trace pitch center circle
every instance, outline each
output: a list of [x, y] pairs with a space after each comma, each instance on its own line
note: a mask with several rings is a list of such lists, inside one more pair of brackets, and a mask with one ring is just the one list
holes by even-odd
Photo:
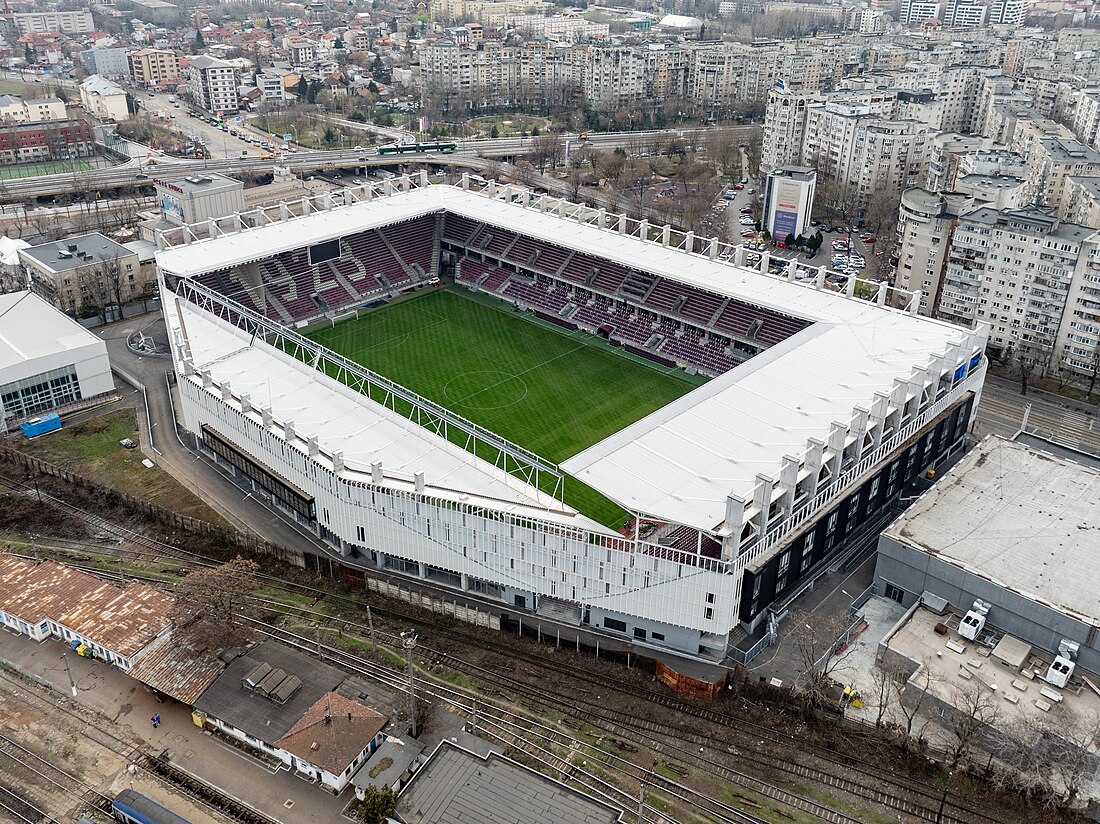
[[474, 370], [454, 376], [444, 385], [444, 393], [450, 404], [467, 408], [485, 410], [503, 408], [522, 401], [528, 394], [528, 386], [522, 378], [500, 370]]

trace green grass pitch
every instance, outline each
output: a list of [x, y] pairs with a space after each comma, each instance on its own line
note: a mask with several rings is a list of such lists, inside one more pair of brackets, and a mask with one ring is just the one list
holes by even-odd
[[[423, 293], [314, 332], [309, 336], [331, 349], [553, 462], [560, 462], [683, 395], [705, 380], [679, 372], [645, 364], [611, 349], [606, 343], [583, 332], [568, 332], [517, 313], [500, 301], [452, 287]], [[618, 526], [627, 514], [618, 506], [571, 477], [565, 482], [566, 501], [601, 523]]]

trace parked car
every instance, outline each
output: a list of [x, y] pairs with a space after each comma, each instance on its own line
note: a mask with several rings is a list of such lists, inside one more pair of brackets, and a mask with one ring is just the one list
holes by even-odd
[[741, 237], [746, 238], [751, 238], [755, 237], [756, 233], [754, 230], [746, 230], [741, 232]]
[[874, 235], [865, 235], [861, 237], [861, 241], [867, 244], [874, 244], [877, 239]]

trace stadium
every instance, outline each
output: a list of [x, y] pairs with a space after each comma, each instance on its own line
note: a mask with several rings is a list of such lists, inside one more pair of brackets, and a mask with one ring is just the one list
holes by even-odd
[[388, 570], [507, 605], [513, 612], [602, 632], [625, 641], [712, 661], [721, 660], [767, 621], [771, 608], [835, 559], [848, 538], [895, 503], [905, 485], [957, 448], [968, 426], [985, 376], [984, 334], [916, 316], [919, 296], [851, 281], [838, 292], [823, 269], [772, 275], [743, 266], [739, 249], [529, 191], [465, 176], [459, 185], [431, 185], [424, 173], [161, 233], [157, 265], [184, 423], [205, 453], [322, 539], [344, 565]]

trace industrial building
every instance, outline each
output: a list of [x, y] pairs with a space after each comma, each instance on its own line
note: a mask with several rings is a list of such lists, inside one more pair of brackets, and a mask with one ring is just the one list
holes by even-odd
[[1035, 648], [1050, 663], [1061, 649], [1071, 648], [1076, 665], [1100, 673], [1100, 610], [1094, 576], [1100, 561], [1100, 465], [1081, 455], [1081, 463], [1026, 444], [991, 436], [962, 459], [885, 531], [880, 538], [875, 576], [876, 591], [909, 607], [919, 602], [940, 604], [965, 620], [974, 612], [974, 625], [989, 626]]
[[22, 420], [44, 412], [56, 410], [72, 403], [112, 392], [114, 387], [105, 343], [30, 291], [19, 291], [0, 295], [0, 432], [6, 431]]

